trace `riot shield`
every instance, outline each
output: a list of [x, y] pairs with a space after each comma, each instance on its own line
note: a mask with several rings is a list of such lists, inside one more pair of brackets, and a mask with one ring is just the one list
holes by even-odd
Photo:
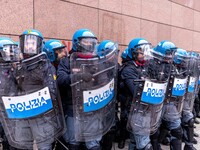
[[187, 73], [189, 65], [189, 58], [186, 54], [186, 56], [178, 52], [175, 52], [174, 59], [174, 63], [173, 63], [170, 77], [167, 89], [168, 89], [166, 93], [165, 103], [166, 103], [164, 111], [163, 119], [167, 121], [172, 121], [180, 118], [182, 112], [184, 99], [186, 91], [188, 77], [188, 73]]
[[198, 58], [192, 55], [193, 53], [188, 54], [190, 55], [188, 70], [188, 79], [186, 92], [183, 108], [183, 114], [186, 110], [186, 112], [192, 112], [194, 103], [195, 97], [196, 92], [198, 83]]
[[[70, 67], [72, 75], [71, 82], [72, 94], [73, 104], [74, 126], [75, 137], [77, 141], [90, 141], [95, 139], [100, 138], [106, 133], [107, 133], [112, 126], [114, 122], [115, 118], [115, 107], [117, 75], [118, 57], [118, 51], [117, 46], [113, 45], [113, 48], [109, 49], [102, 55], [91, 55], [91, 53], [87, 54], [79, 53], [77, 52], [72, 54], [70, 58]], [[90, 79], [86, 81], [83, 76], [90, 76]]]
[[198, 76], [198, 82], [196, 94], [196, 98], [198, 96], [200, 84], [200, 55], [198, 55], [197, 63], [198, 73], [197, 72]]
[[160, 123], [161, 114], [167, 85], [170, 74], [172, 57], [169, 57], [156, 52], [152, 49], [148, 49], [148, 51], [144, 53], [144, 57], [147, 58], [146, 61], [145, 66], [143, 67], [140, 79], [134, 81], [135, 93], [133, 96], [133, 100], [131, 108], [128, 119], [127, 128], [130, 132], [135, 133], [133, 134], [145, 135], [156, 132]]
[[14, 64], [12, 63], [1, 63], [0, 65], [1, 79], [0, 90], [1, 101], [0, 106], [1, 110], [0, 113], [2, 121], [2, 125], [8, 140], [9, 144], [14, 147], [22, 149], [33, 149], [33, 145], [39, 149], [47, 145], [51, 145], [54, 141], [56, 139], [63, 134], [65, 128], [64, 117], [60, 98], [59, 93], [56, 82], [55, 70], [48, 59], [45, 53], [41, 53], [41, 54]]

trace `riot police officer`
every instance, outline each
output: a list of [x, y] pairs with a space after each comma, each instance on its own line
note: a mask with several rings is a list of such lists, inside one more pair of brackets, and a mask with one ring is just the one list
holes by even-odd
[[194, 117], [192, 112], [194, 104], [195, 97], [197, 84], [198, 84], [198, 74], [197, 55], [193, 52], [188, 52], [189, 56], [188, 76], [188, 79], [186, 93], [184, 101], [183, 109], [182, 114], [182, 120], [183, 135], [183, 139], [185, 143], [184, 150], [195, 150], [197, 149], [193, 146], [194, 134]]
[[168, 50], [174, 50], [175, 54], [174, 57], [173, 64], [169, 81], [166, 94], [165, 101], [162, 114], [162, 122], [160, 134], [160, 139], [162, 142], [162, 140], [161, 136], [165, 135], [163, 131], [170, 131], [171, 135], [170, 140], [170, 149], [181, 150], [182, 148], [181, 141], [182, 143], [182, 137], [183, 133], [181, 125], [181, 116], [184, 98], [186, 88], [187, 78], [188, 61], [187, 53], [185, 50], [177, 48], [176, 47], [172, 42], [166, 41], [162, 41], [160, 45], [157, 46], [157, 48], [162, 48]]
[[61, 44], [61, 41], [54, 39], [49, 40], [45, 41], [45, 45], [44, 46], [43, 51], [46, 52], [48, 57], [53, 64], [56, 69], [57, 69], [59, 62], [62, 58], [67, 56], [67, 52], [66, 47], [62, 42]]
[[131, 142], [128, 149], [133, 149], [132, 145], [138, 149], [144, 150], [153, 149], [150, 140], [150, 134], [155, 134], [158, 129], [164, 98], [165, 93], [170, 73], [172, 56], [172, 52], [161, 51], [157, 51], [153, 50], [151, 44], [144, 39], [140, 38], [136, 38], [131, 41], [128, 46], [130, 58], [132, 55], [132, 60], [129, 65], [124, 68], [121, 74], [122, 79], [130, 91], [132, 96], [132, 102], [129, 114], [127, 125], [128, 130], [132, 133], [130, 134]]
[[[3, 125], [10, 145], [17, 148], [24, 149], [30, 149], [34, 148], [43, 149], [51, 149], [51, 143], [62, 134], [65, 126], [64, 121], [64, 117], [58, 90], [57, 89], [56, 79], [54, 77], [55, 73], [52, 65], [48, 59], [46, 54], [42, 52], [43, 44], [43, 37], [41, 33], [36, 30], [33, 29], [29, 30], [25, 30], [20, 37], [20, 49], [15, 49], [14, 54], [19, 54], [20, 60], [14, 63], [7, 63], [3, 65], [1, 63], [1, 72], [6, 72], [8, 75], [8, 77], [13, 77], [14, 80], [10, 80], [6, 77], [3, 78], [12, 82], [9, 86], [9, 91], [4, 90], [1, 94], [3, 95], [2, 99], [5, 106], [5, 110], [6, 114], [3, 115]], [[23, 53], [18, 53], [21, 51]]]
[[[109, 115], [115, 117], [115, 121], [114, 121], [112, 126], [110, 130], [103, 136], [102, 141], [102, 149], [107, 150], [111, 150], [112, 148], [112, 143], [115, 137], [116, 131], [117, 133], [118, 125], [118, 120], [119, 120], [117, 115], [118, 111], [118, 104], [116, 100], [116, 104], [114, 103], [111, 105], [110, 106], [109, 111], [113, 109], [114, 111]], [[97, 50], [97, 54], [99, 58], [99, 62], [100, 61], [106, 58], [109, 54], [110, 53], [115, 49], [117, 54], [118, 46], [118, 45], [112, 41], [110, 40], [103, 40], [98, 46]], [[105, 81], [113, 76], [113, 71], [109, 71], [107, 72], [101, 76], [97, 77], [100, 78], [96, 81], [101, 81], [99, 82]], [[105, 61], [103, 66], [102, 64], [102, 70], [109, 68], [111, 66], [115, 66], [115, 63], [112, 61], [106, 61]], [[113, 70], [117, 70], [115, 69], [113, 68]], [[117, 57], [116, 60], [117, 62]]]
[[[71, 80], [72, 74], [71, 74], [69, 61], [67, 57], [65, 57], [65, 58], [61, 60], [59, 66], [58, 65], [57, 77], [59, 88], [60, 88], [61, 98], [63, 102], [63, 105], [66, 105], [65, 112], [66, 117], [65, 115], [66, 124], [68, 129], [64, 136], [65, 141], [69, 143], [69, 149], [72, 150], [79, 150], [80, 142], [81, 141], [76, 140], [75, 136], [76, 124], [74, 124], [74, 120], [72, 96], [72, 92], [70, 84], [71, 84]], [[75, 52], [80, 52], [80, 54], [84, 59], [84, 57], [91, 58], [94, 51], [94, 49], [97, 43], [97, 39], [96, 37], [90, 30], [86, 29], [80, 29], [75, 32], [72, 39], [73, 46], [71, 52], [70, 50], [70, 55], [71, 55]], [[86, 147], [91, 150], [100, 150], [100, 143], [101, 137], [98, 138], [90, 141], [86, 141]], [[88, 81], [92, 80], [92, 75], [88, 73], [84, 73], [79, 76], [79, 80], [81, 77], [84, 81]], [[84, 55], [87, 54], [89, 55]]]
[[[3, 64], [7, 64], [6, 63], [18, 61], [20, 57], [19, 58], [20, 53], [18, 53], [17, 47], [18, 45], [12, 39], [5, 37], [0, 37], [0, 66], [3, 66]], [[10, 75], [5, 72], [1, 74], [0, 79], [0, 95], [3, 95], [4, 92], [2, 91], [11, 91], [9, 90], [13, 87], [9, 87], [5, 86], [5, 82], [6, 83], [4, 78], [9, 78], [8, 82], [7, 83], [8, 85], [13, 86], [12, 84], [14, 79], [13, 76], [8, 76]], [[4, 149], [8, 149], [9, 145], [7, 142], [6, 136], [4, 132], [2, 124], [0, 122], [0, 148]], [[1, 108], [3, 107], [1, 101]], [[0, 117], [3, 118], [2, 114]], [[12, 70], [8, 70], [6, 71], [10, 71]], [[2, 118], [1, 122], [3, 120]]]
[[119, 139], [118, 148], [123, 149], [125, 145], [125, 141], [128, 136], [128, 132], [126, 128], [127, 121], [128, 117], [128, 113], [130, 108], [131, 96], [131, 94], [129, 90], [124, 84], [123, 80], [121, 78], [121, 73], [125, 67], [125, 66], [129, 64], [132, 59], [128, 56], [128, 48], [127, 48], [122, 52], [121, 56], [122, 60], [122, 65], [119, 67], [118, 72], [118, 94], [117, 92], [118, 97], [117, 99], [120, 103], [120, 115], [119, 132]]

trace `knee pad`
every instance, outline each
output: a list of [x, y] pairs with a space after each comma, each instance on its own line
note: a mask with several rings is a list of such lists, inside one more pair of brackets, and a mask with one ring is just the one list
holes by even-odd
[[171, 135], [175, 137], [179, 140], [181, 140], [182, 139], [183, 131], [181, 126], [177, 127], [179, 128], [173, 129], [171, 131]]
[[194, 123], [194, 119], [193, 118], [188, 121], [188, 125], [189, 127], [193, 127]]

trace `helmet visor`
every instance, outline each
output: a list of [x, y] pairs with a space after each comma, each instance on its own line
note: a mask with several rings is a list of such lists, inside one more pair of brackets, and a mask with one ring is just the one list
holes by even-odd
[[41, 37], [33, 35], [22, 35], [20, 38], [20, 47], [23, 53], [23, 54], [27, 54], [32, 55], [39, 54], [41, 52], [42, 48], [42, 41], [43, 41]]
[[152, 46], [149, 42], [149, 44], [144, 44], [140, 45], [135, 48], [136, 50], [136, 54], [137, 52], [139, 59], [138, 57], [139, 61], [148, 60], [152, 58], [151, 52], [152, 50]]
[[81, 38], [79, 42], [80, 44], [80, 50], [78, 51], [87, 52], [94, 52], [97, 44], [97, 39], [95, 38], [82, 38], [82, 40]]
[[4, 61], [19, 61], [21, 57], [21, 52], [17, 45], [15, 44], [10, 45], [9, 43], [9, 45], [5, 45], [3, 46], [3, 50], [1, 52], [2, 57]]

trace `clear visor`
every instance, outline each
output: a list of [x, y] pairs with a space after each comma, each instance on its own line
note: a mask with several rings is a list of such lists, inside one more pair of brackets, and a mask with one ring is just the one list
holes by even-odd
[[42, 46], [42, 38], [39, 37], [34, 35], [22, 35], [24, 36], [20, 37], [20, 45], [21, 49], [24, 54], [34, 55], [35, 54], [39, 54], [41, 52]]
[[142, 44], [144, 45], [140, 45], [136, 47], [136, 52], [139, 53], [144, 54], [148, 54], [148, 52], [152, 50], [152, 45], [150, 44]]
[[153, 51], [152, 46], [151, 44], [142, 44], [144, 45], [140, 45], [136, 47], [136, 52], [138, 55], [140, 61], [146, 60], [144, 61], [152, 59], [152, 49]]
[[4, 45], [3, 50], [1, 52], [2, 57], [4, 61], [19, 61], [21, 58], [21, 52], [17, 45], [13, 44], [14, 45]]
[[[118, 50], [118, 44], [116, 43], [111, 43], [113, 44], [108, 46], [104, 49], [101, 50], [103, 51], [97, 52], [98, 57], [99, 56], [106, 56], [108, 54], [113, 51]], [[97, 49], [96, 48], [96, 50], [97, 50]]]
[[79, 41], [81, 42], [79, 42], [81, 47], [79, 48], [81, 48], [80, 51], [93, 52], [94, 52], [95, 49], [97, 44], [97, 40], [94, 38], [83, 38]]

